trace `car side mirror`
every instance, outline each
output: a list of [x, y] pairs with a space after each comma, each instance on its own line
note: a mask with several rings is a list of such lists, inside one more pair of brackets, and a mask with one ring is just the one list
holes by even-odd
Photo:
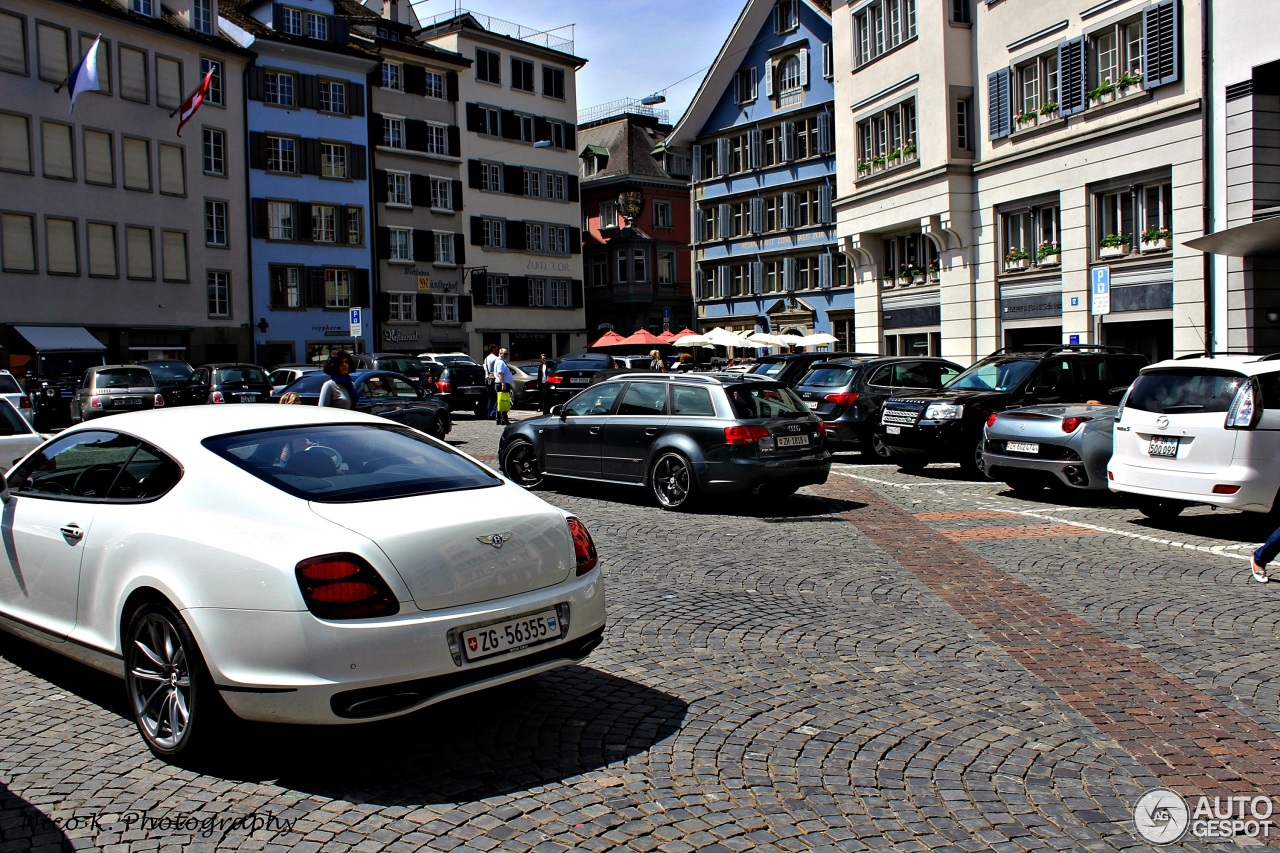
[[0, 474], [0, 503], [8, 503], [11, 495], [8, 485], [6, 477]]
[[550, 415], [558, 417], [562, 420], [566, 419], [566, 414], [563, 405], [555, 405], [550, 410]]

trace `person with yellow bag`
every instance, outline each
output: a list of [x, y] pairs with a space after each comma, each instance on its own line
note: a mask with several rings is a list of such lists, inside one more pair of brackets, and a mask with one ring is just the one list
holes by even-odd
[[500, 425], [510, 425], [509, 414], [512, 405], [512, 396], [514, 384], [514, 377], [508, 363], [508, 350], [503, 348], [499, 350], [498, 357], [493, 366], [493, 373], [496, 377], [495, 386], [497, 397], [496, 405], [497, 413], [496, 423]]

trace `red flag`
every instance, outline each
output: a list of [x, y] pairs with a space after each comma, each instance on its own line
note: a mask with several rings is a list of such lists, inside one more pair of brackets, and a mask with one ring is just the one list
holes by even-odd
[[176, 134], [180, 137], [182, 128], [192, 117], [202, 104], [210, 87], [214, 69], [211, 67], [206, 74], [202, 82], [187, 98], [179, 108], [181, 115], [180, 122]]

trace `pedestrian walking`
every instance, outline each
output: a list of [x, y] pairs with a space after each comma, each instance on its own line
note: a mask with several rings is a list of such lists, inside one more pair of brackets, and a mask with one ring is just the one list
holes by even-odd
[[667, 372], [665, 364], [661, 356], [660, 351], [655, 349], [650, 351], [650, 370], [660, 372]]
[[1265, 567], [1280, 553], [1280, 527], [1270, 535], [1263, 545], [1253, 552], [1250, 561], [1253, 580], [1262, 583], [1267, 583], [1270, 579]]
[[485, 375], [487, 402], [487, 418], [496, 419], [496, 394], [495, 377], [493, 372], [494, 362], [498, 359], [498, 348], [497, 344], [489, 346], [489, 352], [482, 363]]
[[321, 387], [318, 403], [320, 407], [333, 407], [354, 410], [358, 403], [358, 392], [350, 376], [354, 363], [351, 355], [347, 351], [340, 350], [333, 353], [323, 365], [323, 371], [331, 378]]
[[540, 363], [538, 373], [539, 405], [541, 414], [548, 414], [551, 406], [550, 401], [551, 398], [548, 379], [552, 371], [552, 367], [547, 355], [544, 352], [540, 357]]
[[514, 386], [514, 377], [507, 361], [508, 351], [504, 348], [499, 350], [497, 358], [494, 363], [495, 389], [495, 410], [496, 422], [500, 425], [510, 425], [509, 414], [512, 403], [512, 394]]

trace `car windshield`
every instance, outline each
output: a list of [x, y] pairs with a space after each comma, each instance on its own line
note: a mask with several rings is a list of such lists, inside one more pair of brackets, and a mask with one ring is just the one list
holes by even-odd
[[727, 391], [736, 415], [742, 419], [757, 419], [787, 417], [800, 417], [808, 415], [810, 411], [806, 403], [802, 400], [788, 387], [766, 383], [753, 382], [749, 384], [731, 386]]
[[501, 480], [455, 451], [395, 424], [317, 424], [309, 426], [247, 432], [205, 439], [202, 445], [222, 458], [280, 490], [300, 498], [326, 503], [365, 501], [498, 486]]
[[145, 386], [154, 386], [154, 378], [147, 368], [122, 368], [99, 371], [95, 385], [99, 388], [115, 388]]
[[829, 365], [818, 365], [811, 369], [800, 381], [799, 386], [824, 387], [841, 387], [847, 385], [854, 377], [857, 368], [851, 366]]
[[0, 375], [0, 394], [22, 393], [21, 387], [15, 378], [10, 374], [5, 373]]
[[1154, 371], [1141, 374], [1133, 384], [1125, 407], [1157, 414], [1194, 413], [1224, 413], [1228, 411], [1238, 389], [1248, 378], [1234, 372], [1198, 369]]
[[173, 363], [151, 363], [145, 365], [156, 379], [162, 381], [186, 381], [194, 371], [190, 365], [180, 362]]
[[270, 384], [266, 373], [260, 368], [249, 366], [238, 366], [236, 367], [221, 368], [217, 370], [216, 382], [229, 383], [242, 382], [247, 383]]
[[785, 362], [781, 360], [765, 360], [757, 364], [750, 372], [757, 375], [769, 376], [770, 377], [775, 376], [783, 369]]
[[1039, 363], [1039, 358], [997, 358], [982, 361], [966, 370], [946, 386], [946, 390], [1008, 391], [1017, 387], [1022, 381]]

